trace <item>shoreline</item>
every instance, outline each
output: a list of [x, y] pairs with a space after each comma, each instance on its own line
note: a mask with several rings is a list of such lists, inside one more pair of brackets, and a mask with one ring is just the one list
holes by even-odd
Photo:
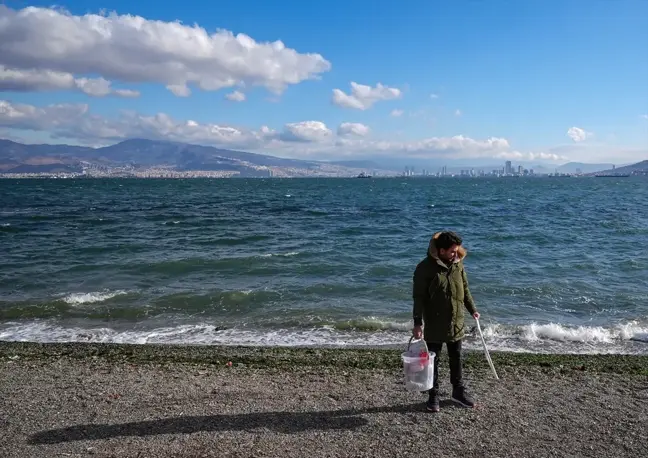
[[[85, 343], [83, 342], [49, 343], [0, 341], [0, 359], [51, 360], [55, 359], [100, 360], [105, 363], [178, 364], [224, 366], [231, 361], [233, 365], [254, 368], [288, 370], [315, 367], [328, 367], [389, 370], [398, 369], [402, 366], [400, 355], [403, 349], [379, 348], [328, 348], [306, 347], [219, 346], [211, 345]], [[548, 354], [489, 351], [496, 369], [519, 371], [525, 369], [538, 368], [546, 371], [608, 373], [648, 376], [648, 355], [598, 354]], [[464, 351], [464, 366], [466, 370], [490, 370], [482, 351]], [[444, 348], [440, 356], [442, 361], [448, 358]]]

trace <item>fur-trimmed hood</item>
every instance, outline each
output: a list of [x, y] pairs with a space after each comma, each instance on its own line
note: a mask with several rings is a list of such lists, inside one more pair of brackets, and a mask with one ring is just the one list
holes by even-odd
[[[434, 234], [431, 239], [429, 244], [428, 251], [428, 255], [436, 261], [441, 263], [445, 265], [445, 264], [438, 256], [438, 251], [435, 245], [435, 241], [439, 236], [443, 232], [439, 231]], [[467, 251], [464, 246], [460, 246], [458, 250], [458, 257], [454, 260], [454, 264], [460, 262], [467, 256]]]

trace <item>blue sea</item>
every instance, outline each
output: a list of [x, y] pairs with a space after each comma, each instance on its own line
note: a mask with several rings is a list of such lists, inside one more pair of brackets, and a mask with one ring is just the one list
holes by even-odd
[[[425, 254], [431, 234], [447, 228], [461, 233], [468, 251], [465, 264], [489, 349], [541, 353], [648, 353], [648, 180], [644, 178], [571, 178], [432, 179], [420, 178], [329, 179], [190, 179], [186, 180], [86, 179], [0, 180], [0, 340], [51, 342], [80, 341], [98, 342], [357, 347], [406, 346], [411, 326], [412, 271]], [[467, 319], [467, 347], [480, 348], [472, 317]]]

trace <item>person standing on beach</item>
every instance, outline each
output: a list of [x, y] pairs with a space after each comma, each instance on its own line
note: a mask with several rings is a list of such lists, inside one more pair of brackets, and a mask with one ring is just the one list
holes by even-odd
[[467, 253], [463, 246], [461, 237], [455, 233], [447, 231], [434, 234], [429, 244], [427, 257], [418, 264], [413, 275], [413, 317], [414, 323], [413, 336], [418, 339], [424, 337], [429, 350], [435, 353], [434, 364], [434, 386], [429, 392], [429, 399], [426, 405], [429, 411], [439, 412], [438, 357], [445, 342], [449, 358], [452, 399], [465, 407], [474, 408], [474, 402], [468, 394], [463, 382], [461, 353], [464, 334], [464, 306], [475, 319], [479, 318], [468, 284], [467, 275], [464, 269], [463, 260]]

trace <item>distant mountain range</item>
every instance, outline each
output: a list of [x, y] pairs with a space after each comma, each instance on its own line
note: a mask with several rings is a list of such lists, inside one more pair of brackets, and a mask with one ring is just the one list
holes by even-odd
[[[26, 174], [33, 173], [49, 174], [62, 173], [80, 173], [85, 170], [99, 170], [108, 175], [119, 169], [160, 172], [165, 170], [178, 172], [211, 171], [245, 177], [290, 176], [354, 176], [360, 173], [378, 171], [382, 174], [400, 174], [404, 169], [392, 159], [386, 158], [378, 160], [313, 161], [281, 158], [269, 155], [244, 152], [176, 142], [139, 139], [128, 140], [106, 147], [98, 148], [64, 145], [29, 145], [0, 139], [0, 173]], [[554, 167], [538, 164], [524, 168], [533, 168], [536, 174], [559, 173], [577, 173], [590, 174], [597, 172], [631, 173], [635, 170], [647, 169], [647, 160], [637, 164], [612, 169], [612, 164], [590, 164], [573, 162]], [[449, 173], [458, 173], [462, 169], [490, 170], [501, 169], [503, 165], [472, 167], [449, 163], [447, 169]], [[420, 162], [416, 167], [419, 173], [424, 169], [434, 173], [435, 169]]]
[[557, 172], [562, 173], [572, 174], [579, 173], [586, 174], [600, 171], [612, 168], [613, 164], [610, 163], [592, 164], [576, 162], [570, 162], [557, 167]]
[[135, 169], [157, 169], [161, 168], [176, 171], [225, 171], [248, 177], [268, 176], [275, 172], [282, 176], [297, 176], [347, 174], [358, 173], [353, 166], [345, 166], [322, 162], [280, 158], [268, 155], [228, 150], [211, 147], [173, 142], [138, 139], [128, 140], [107, 147], [95, 148], [64, 145], [28, 145], [0, 139], [0, 173], [49, 173], [80, 172], [89, 166], [97, 167], [108, 170], [117, 167], [131, 167]]
[[643, 161], [629, 165], [620, 167], [605, 169], [607, 170], [596, 171], [600, 174], [611, 175], [619, 174], [619, 175], [623, 174], [648, 173], [648, 159]]

